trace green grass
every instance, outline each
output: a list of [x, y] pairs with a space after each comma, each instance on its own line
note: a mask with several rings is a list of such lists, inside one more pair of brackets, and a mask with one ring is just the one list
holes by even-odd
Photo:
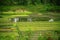
[[0, 40], [17, 40], [17, 38], [18, 34], [15, 32], [0, 32]]
[[[22, 22], [12, 23], [14, 22], [6, 23], [0, 23], [0, 25], [4, 25], [10, 27], [7, 25], [12, 25], [11, 29], [12, 28], [14, 27], [14, 28], [18, 27], [20, 31], [20, 34], [18, 35], [18, 33], [17, 30], [15, 29], [17, 31], [12, 32], [0, 32], [0, 40], [18, 40], [16, 39], [25, 40], [30, 40], [31, 38], [31, 40], [35, 39], [40, 40], [46, 40], [48, 36], [48, 34], [51, 34], [51, 37], [55, 40], [57, 38], [57, 34], [56, 36], [53, 31], [58, 30], [56, 31], [60, 30], [60, 21], [53, 22], [43, 21], [36, 22], [38, 21], [34, 22]], [[34, 38], [35, 34], [39, 34], [36, 36], [39, 36], [35, 38], [35, 36]], [[53, 30], [51, 32], [47, 30]], [[21, 35], [20, 36], [22, 37], [19, 38], [18, 36]], [[12, 31], [13, 31], [13, 30], [12, 29]], [[39, 32], [41, 33], [38, 33]], [[41, 34], [43, 35], [40, 35]]]
[[32, 30], [32, 31], [39, 30], [60, 30], [60, 21], [53, 22], [43, 21], [38, 21], [36, 22], [23, 22], [11, 23], [13, 22], [7, 23], [0, 23], [0, 25], [4, 25], [8, 27], [8, 25], [12, 25], [12, 28], [16, 26], [17, 24], [17, 28], [18, 26], [21, 31], [25, 31]]
[[3, 15], [28, 15], [32, 13], [33, 12], [15, 12], [11, 11], [9, 12], [3, 12]]
[[59, 21], [57, 22], [53, 22], [43, 21], [39, 21], [37, 22], [23, 22], [11, 23], [13, 22], [7, 23], [0, 23], [0, 26], [4, 26], [7, 27], [12, 26], [10, 27], [15, 28], [16, 24], [17, 26], [17, 28], [18, 26], [21, 31], [26, 31], [30, 30], [34, 31], [39, 30], [60, 30], [60, 22]]
[[[42, 13], [43, 14], [43, 17], [45, 15], [45, 12], [48, 10], [49, 11], [49, 10], [52, 10], [52, 8], [55, 8], [55, 10], [57, 9], [58, 10], [57, 8], [59, 8], [60, 9], [59, 7], [56, 7], [56, 8], [54, 6], [50, 6], [48, 5], [48, 6], [45, 6], [45, 5], [36, 5], [36, 6], [33, 6], [31, 5], [31, 6], [27, 6], [27, 7], [25, 6], [25, 7], [24, 6], [5, 6], [1, 8], [3, 12], [3, 15], [0, 15], [1, 16], [3, 17], [3, 19], [2, 18], [0, 18], [0, 27], [11, 27], [11, 28], [16, 28], [12, 30], [12, 32], [9, 32], [9, 29], [8, 32], [0, 32], [0, 40], [18, 40], [18, 37], [20, 40], [29, 40], [33, 38], [36, 38], [32, 36], [35, 36], [35, 34], [39, 34], [38, 36], [38, 40], [46, 40], [48, 36], [48, 34], [52, 34], [52, 36], [51, 37], [54, 38], [54, 40], [56, 40], [57, 37], [56, 34], [55, 35], [53, 31], [57, 30], [57, 31], [60, 30], [60, 21], [48, 22], [48, 21], [36, 21], [36, 22], [17, 22], [17, 23], [11, 22], [8, 20], [8, 18], [14, 18], [14, 17], [22, 15], [21, 16], [28, 16], [29, 14], [31, 14], [31, 13]], [[22, 8], [24, 8], [24, 10], [27, 10], [27, 12], [17, 12], [15, 10], [18, 10]], [[53, 14], [54, 17], [60, 17], [59, 13], [57, 14], [57, 13], [55, 13]], [[16, 27], [18, 27], [19, 28], [20, 34], [18, 35], [18, 33]], [[53, 30], [51, 32], [48, 32], [48, 30]], [[21, 36], [20, 38], [18, 36], [20, 35]], [[48, 11], [46, 15], [49, 13]], [[40, 33], [37, 33], [37, 32], [40, 32]], [[40, 33], [42, 34], [41, 36]], [[4, 29], [2, 29], [3, 31]], [[0, 29], [1, 30], [1, 28]], [[13, 31], [14, 30], [14, 32]], [[50, 15], [50, 14], [49, 14]], [[42, 30], [43, 30], [43, 31]], [[42, 32], [41, 32], [42, 31]], [[45, 31], [46, 31], [46, 32]], [[45, 33], [44, 33], [45, 32]]]
[[[44, 31], [46, 30], [42, 31], [33, 31], [30, 30], [26, 31], [20, 31], [20, 35], [19, 33], [20, 37], [19, 39], [17, 32], [0, 32], [0, 40], [17, 40], [18, 39], [23, 40], [27, 40], [31, 39], [31, 40], [35, 39], [40, 40], [47, 40], [47, 39], [49, 35], [50, 34], [51, 34], [51, 38], [56, 40], [57, 39], [57, 35], [53, 33], [55, 32], [53, 31]], [[39, 32], [40, 32], [40, 33], [39, 34]], [[41, 34], [41, 35], [40, 36], [40, 34]], [[36, 36], [38, 37], [35, 37]]]
[[40, 30], [60, 30], [60, 26], [59, 28], [60, 22], [51, 22], [45, 21], [41, 21], [39, 22], [20, 22], [16, 23], [20, 30], [22, 31], [33, 30], [31, 31]]

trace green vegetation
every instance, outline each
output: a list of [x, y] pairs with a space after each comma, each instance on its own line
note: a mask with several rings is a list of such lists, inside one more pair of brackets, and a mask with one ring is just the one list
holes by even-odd
[[15, 32], [0, 32], [0, 40], [16, 40], [18, 38], [15, 36], [19, 35]]
[[40, 21], [42, 22], [21, 22], [17, 23], [18, 27], [20, 27], [21, 32], [22, 31], [29, 30], [29, 29], [33, 31], [38, 30], [59, 30], [59, 25], [58, 27], [59, 23], [57, 22], [50, 23], [46, 21], [47, 22], [43, 21], [44, 22]]
[[[0, 0], [0, 40], [60, 40], [60, 0]], [[54, 21], [49, 21], [52, 19]]]
[[48, 5], [44, 5], [40, 4], [42, 5], [35, 5], [37, 6], [32, 5], [26, 6], [18, 6], [20, 5], [14, 6], [2, 6], [1, 9], [0, 7], [1, 11], [5, 12], [4, 11], [12, 13], [10, 12], [18, 12], [18, 13], [22, 11], [27, 11], [27, 13], [32, 12], [40, 13], [43, 12], [59, 12], [60, 8], [60, 6], [54, 6]]

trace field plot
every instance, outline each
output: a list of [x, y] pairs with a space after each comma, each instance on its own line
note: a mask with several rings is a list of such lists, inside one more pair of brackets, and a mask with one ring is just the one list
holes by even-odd
[[17, 25], [20, 29], [21, 30], [26, 31], [24, 30], [29, 30], [29, 29], [33, 31], [36, 30], [59, 30], [60, 29], [59, 24], [60, 26], [60, 22], [51, 22], [45, 21], [41, 21], [39, 22], [20, 22], [16, 23]]
[[60, 40], [60, 0], [1, 0], [0, 3], [0, 40]]
[[[0, 26], [5, 26], [5, 27], [6, 30], [2, 32], [2, 30], [5, 30], [1, 28], [5, 28], [4, 27], [0, 28], [0, 40], [48, 40], [48, 37], [50, 37], [54, 40], [57, 40], [59, 36], [58, 37], [57, 32], [54, 32], [60, 30], [60, 22], [59, 21], [57, 22], [52, 22], [44, 21], [41, 21], [37, 22], [22, 22], [12, 23], [14, 22], [6, 23], [2, 23], [4, 24], [0, 23]], [[10, 26], [11, 27], [8, 31], [6, 28]], [[18, 27], [19, 29], [19, 31], [15, 28]], [[20, 32], [19, 34], [17, 33]], [[9, 31], [10, 30], [12, 31]], [[13, 30], [14, 30], [14, 31], [13, 32]], [[3, 35], [4, 35], [4, 36], [3, 37]]]

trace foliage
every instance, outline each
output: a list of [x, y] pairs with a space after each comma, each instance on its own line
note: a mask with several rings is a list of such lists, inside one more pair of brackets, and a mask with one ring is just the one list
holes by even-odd
[[1, 0], [0, 5], [32, 5], [43, 4], [51, 4], [51, 3], [55, 5], [59, 5], [60, 3], [59, 2], [60, 0]]

